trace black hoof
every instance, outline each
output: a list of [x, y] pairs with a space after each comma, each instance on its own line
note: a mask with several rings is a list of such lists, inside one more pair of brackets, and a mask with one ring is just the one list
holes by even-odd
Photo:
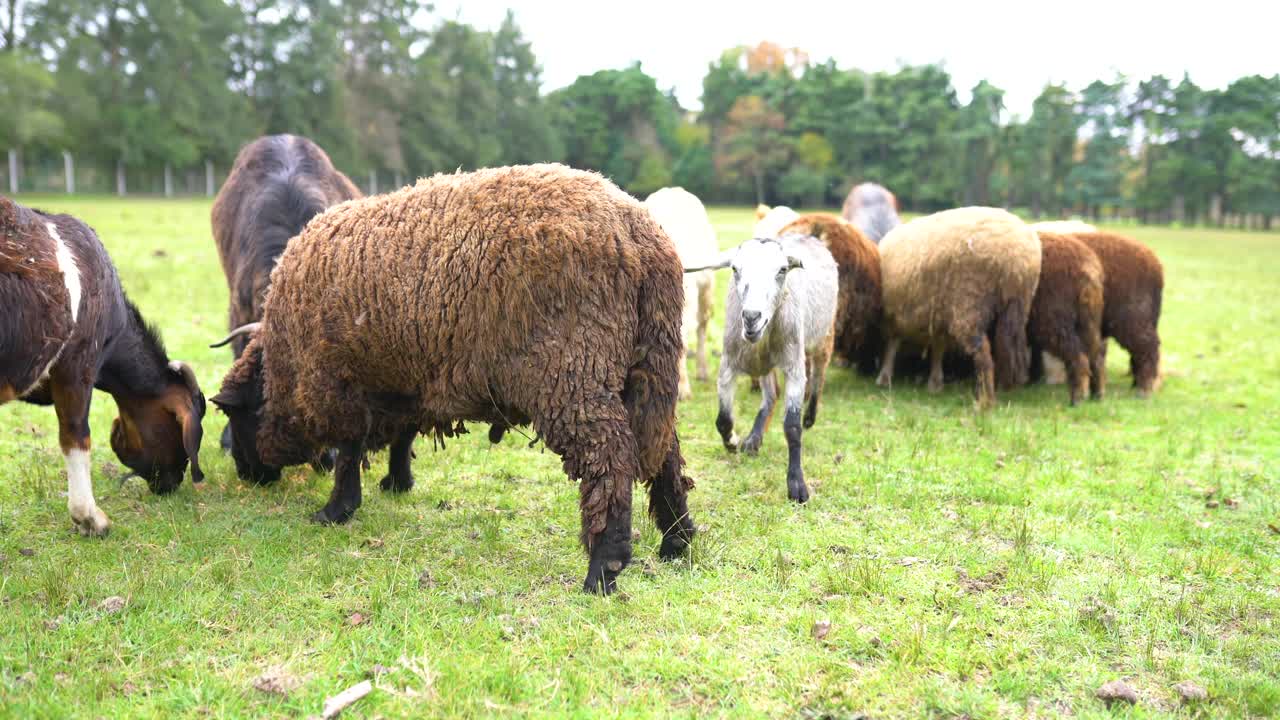
[[616, 578], [618, 573], [594, 572], [589, 573], [584, 583], [583, 591], [588, 594], [605, 596], [610, 595], [617, 590]]
[[663, 560], [673, 560], [684, 556], [687, 551], [696, 532], [691, 522], [685, 524], [677, 531], [665, 536], [662, 541], [659, 550], [659, 557]]
[[802, 482], [797, 486], [789, 486], [789, 491], [788, 495], [790, 500], [800, 504], [806, 503], [810, 498], [810, 494], [806, 484]]
[[314, 523], [325, 525], [346, 524], [353, 516], [356, 509], [331, 508], [327, 505], [323, 508], [310, 516], [310, 520]]
[[752, 456], [757, 455], [762, 444], [762, 436], [752, 433], [742, 440], [739, 447], [739, 451]]
[[501, 442], [507, 429], [505, 425], [499, 424], [493, 424], [490, 428], [488, 435], [489, 440], [491, 444], [497, 444]]
[[812, 428], [815, 423], [816, 417], [816, 413], [810, 414], [808, 413], [804, 416], [802, 425], [805, 430]]
[[383, 491], [397, 493], [404, 493], [409, 491], [414, 487], [414, 482], [411, 477], [405, 478], [399, 478], [393, 475], [389, 474], [380, 481], [380, 487]]

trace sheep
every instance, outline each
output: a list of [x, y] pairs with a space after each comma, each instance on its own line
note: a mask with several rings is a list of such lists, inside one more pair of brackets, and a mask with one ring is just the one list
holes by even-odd
[[1080, 241], [1070, 236], [1042, 231], [1037, 233], [1041, 243], [1042, 255], [1040, 277], [1028, 318], [1028, 338], [1032, 354], [1032, 378], [1039, 374], [1042, 353], [1050, 354], [1065, 363], [1069, 380], [1070, 404], [1074, 406], [1089, 392], [1095, 398], [1102, 398], [1105, 386], [1104, 347], [1101, 334], [1104, 302], [1104, 275], [1102, 265], [1096, 254]]
[[[696, 196], [678, 187], [660, 189], [647, 197], [644, 202], [646, 208], [674, 243], [684, 265], [706, 264], [717, 256], [719, 249], [715, 231], [701, 202]], [[713, 308], [714, 272], [707, 270], [699, 273], [684, 275], [684, 311], [682, 325], [682, 336], [686, 350], [696, 346], [697, 379], [702, 382], [708, 380], [708, 371], [706, 345], [707, 328]], [[686, 363], [680, 362], [679, 399], [688, 399], [692, 394]]]
[[[1160, 372], [1160, 342], [1158, 327], [1161, 311], [1164, 280], [1162, 264], [1151, 249], [1134, 239], [1109, 232], [1071, 234], [1092, 250], [1100, 259], [1105, 279], [1102, 330], [1103, 338], [1113, 338], [1129, 352], [1133, 384], [1139, 397], [1147, 398], [1158, 388]], [[1102, 354], [1105, 360], [1105, 341]]]
[[880, 242], [887, 341], [878, 384], [887, 387], [892, 383], [894, 358], [903, 339], [921, 343], [930, 351], [931, 365], [928, 387], [932, 393], [942, 389], [942, 358], [949, 344], [957, 346], [973, 359], [976, 379], [975, 392], [977, 407], [982, 411], [994, 405], [997, 378], [1003, 387], [1027, 382], [1029, 354], [1026, 337], [1026, 322], [1040, 274], [1041, 250], [1035, 231], [1011, 214], [996, 208], [966, 207], [917, 218], [894, 229]]
[[[337, 203], [362, 196], [360, 190], [342, 173], [335, 168], [326, 153], [308, 138], [292, 135], [275, 135], [258, 138], [241, 149], [226, 181], [216, 197], [211, 214], [212, 230], [230, 293], [229, 328], [236, 328], [261, 319], [263, 305], [269, 285], [271, 272], [289, 240], [298, 234], [311, 218]], [[248, 340], [240, 336], [232, 340], [233, 359], [240, 357]], [[224, 428], [221, 444], [225, 450], [230, 448], [231, 436], [228, 428]]]
[[111, 258], [92, 229], [75, 218], [26, 208], [0, 196], [0, 305], [5, 311], [0, 321], [0, 405], [18, 399], [38, 405], [54, 405], [59, 424], [59, 440], [67, 468], [69, 511], [76, 529], [85, 536], [103, 536], [111, 525], [94, 498], [90, 473], [90, 404], [94, 387], [113, 395], [119, 414], [112, 425], [109, 443], [122, 463], [146, 481], [153, 493], [168, 494], [180, 485], [189, 461], [193, 483], [203, 480], [198, 458], [205, 401], [191, 367], [169, 359], [157, 332], [146, 324], [136, 306], [125, 296]]
[[443, 439], [465, 431], [463, 421], [492, 423], [496, 429], [531, 423], [548, 448], [561, 456], [567, 476], [580, 480], [582, 541], [590, 557], [584, 591], [609, 594], [631, 556], [631, 488], [637, 477], [650, 485], [649, 509], [662, 533], [661, 558], [680, 556], [695, 533], [685, 500], [692, 481], [685, 476], [675, 424], [682, 304], [681, 264], [676, 249], [642, 205], [599, 175], [550, 163], [430, 177], [390, 194], [346, 202], [313, 219], [279, 259], [262, 318], [244, 352], [231, 368], [213, 401], [229, 418], [235, 439], [232, 452], [241, 476], [278, 475], [282, 466], [302, 463], [319, 448], [338, 448], [331, 499], [312, 519], [325, 524], [346, 523], [361, 504], [360, 468], [365, 454], [419, 431]]
[[[728, 292], [722, 358], [718, 378], [719, 412], [715, 423], [727, 450], [757, 453], [777, 396], [774, 368], [780, 368], [785, 378], [784, 428], [789, 454], [787, 478], [788, 498], [802, 504], [810, 497], [801, 466], [801, 431], [813, 426], [833, 345], [838, 276], [835, 259], [818, 238], [788, 233], [780, 238], [754, 238], [723, 254], [712, 268], [733, 267], [733, 280]], [[762, 403], [749, 436], [740, 442], [735, 434], [733, 413], [736, 381], [740, 373], [761, 379]], [[697, 272], [704, 268], [688, 268], [686, 272]]]
[[843, 205], [842, 216], [857, 227], [872, 243], [879, 244], [886, 234], [901, 223], [898, 213], [898, 204], [895, 195], [883, 186], [873, 183], [862, 183], [852, 188]]
[[777, 238], [784, 227], [798, 218], [799, 214], [787, 206], [778, 206], [768, 209], [763, 206], [759, 206], [756, 212], [757, 222], [753, 231], [752, 238]]
[[879, 324], [882, 312], [882, 288], [879, 250], [855, 227], [838, 216], [820, 213], [803, 215], [783, 228], [782, 234], [795, 233], [817, 237], [825, 244], [838, 266], [839, 287], [835, 326], [834, 351], [850, 363], [858, 363], [866, 373], [872, 372], [880, 352]]

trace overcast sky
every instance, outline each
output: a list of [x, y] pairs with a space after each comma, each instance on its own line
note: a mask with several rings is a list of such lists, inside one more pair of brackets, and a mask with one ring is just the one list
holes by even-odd
[[815, 62], [834, 57], [840, 67], [890, 71], [900, 64], [942, 63], [950, 73], [962, 102], [967, 101], [970, 88], [984, 77], [1005, 91], [1008, 110], [1025, 115], [1045, 82], [1064, 81], [1075, 91], [1094, 79], [1110, 79], [1118, 72], [1137, 79], [1160, 73], [1178, 80], [1185, 70], [1202, 87], [1222, 87], [1241, 75], [1280, 73], [1280, 0], [1189, 2], [1159, 2], [1118, 0], [949, 2], [937, 3], [890, 0], [881, 3], [798, 0], [775, 0], [770, 3], [678, 1], [585, 2], [578, 0], [437, 0], [437, 14], [494, 30], [510, 6], [544, 69], [544, 90], [562, 88], [583, 73], [626, 66], [638, 60], [663, 90], [674, 87], [683, 106], [700, 108], [701, 82], [709, 64], [726, 48], [767, 40], [806, 50]]

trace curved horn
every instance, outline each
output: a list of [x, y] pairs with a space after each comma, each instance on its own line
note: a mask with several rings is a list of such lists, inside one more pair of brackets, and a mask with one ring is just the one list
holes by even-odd
[[683, 268], [684, 273], [698, 272], [710, 269], [712, 270], [721, 269], [729, 266], [738, 248], [733, 248], [719, 253], [712, 263], [696, 266]]
[[261, 327], [261, 321], [246, 324], [232, 330], [226, 337], [216, 343], [210, 345], [211, 348], [216, 348], [224, 346], [242, 335], [256, 333]]

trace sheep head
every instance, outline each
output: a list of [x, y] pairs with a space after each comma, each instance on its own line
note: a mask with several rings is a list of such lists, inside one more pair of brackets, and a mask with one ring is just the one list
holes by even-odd
[[782, 243], [773, 239], [753, 239], [744, 243], [736, 249], [728, 263], [733, 272], [733, 287], [740, 301], [743, 339], [751, 343], [757, 342], [764, 336], [765, 330], [785, 298], [785, 290], [788, 274], [793, 270], [803, 268], [803, 263], [798, 257], [788, 254]]
[[113, 451], [130, 470], [147, 481], [153, 492], [165, 494], [179, 487], [189, 462], [193, 482], [201, 482], [204, 477], [199, 464], [199, 453], [202, 437], [201, 423], [206, 409], [205, 400], [192, 369], [185, 363], [174, 361], [167, 366], [165, 387], [157, 396], [133, 396], [119, 392], [115, 397], [120, 415], [113, 421], [110, 440]]

